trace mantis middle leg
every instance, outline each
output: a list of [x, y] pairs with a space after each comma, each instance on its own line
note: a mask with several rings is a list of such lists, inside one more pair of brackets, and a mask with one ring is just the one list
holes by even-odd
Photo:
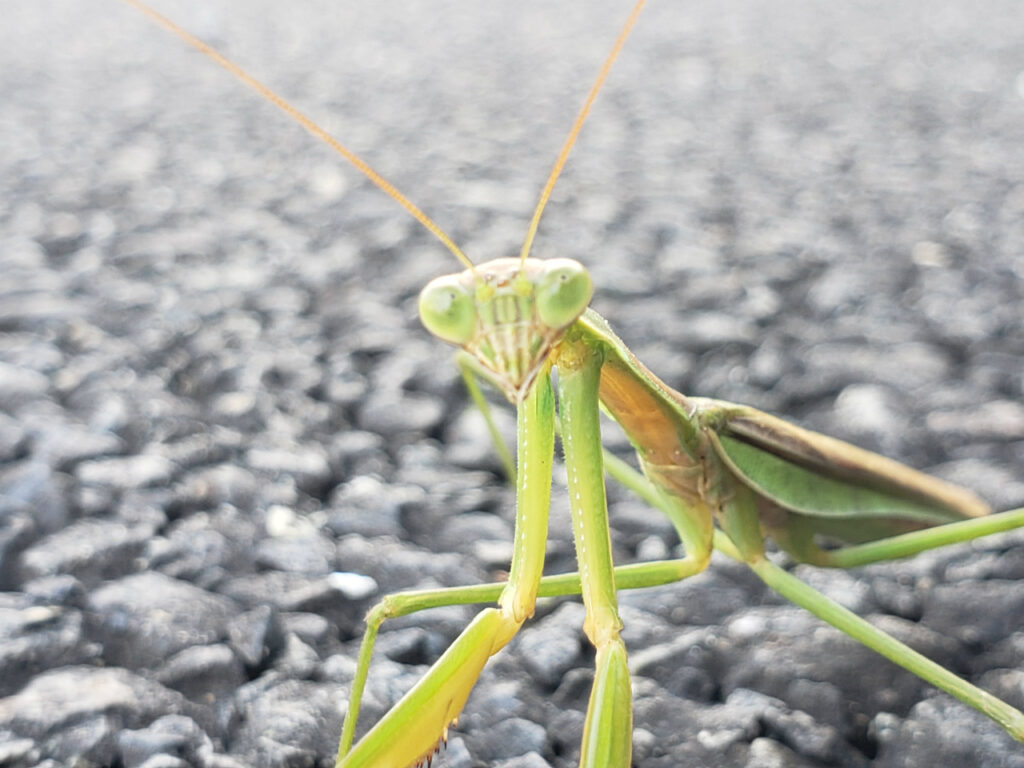
[[[486, 584], [401, 592], [387, 595], [369, 611], [350, 696], [340, 748], [340, 754], [346, 754], [351, 748], [367, 680], [375, 641], [381, 627], [386, 620], [434, 608], [456, 605], [483, 604], [497, 601], [507, 586], [506, 581]], [[677, 582], [702, 572], [706, 568], [708, 557], [687, 556], [682, 558], [642, 562], [616, 567], [614, 573], [617, 590], [646, 588]], [[581, 594], [581, 583], [579, 571], [542, 577], [537, 597], [556, 597]]]

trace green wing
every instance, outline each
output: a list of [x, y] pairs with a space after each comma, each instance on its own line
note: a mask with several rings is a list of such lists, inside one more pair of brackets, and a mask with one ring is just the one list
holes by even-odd
[[[645, 464], [664, 466], [678, 460], [695, 466], [704, 463], [707, 444], [732, 474], [759, 495], [763, 525], [784, 548], [808, 552], [815, 535], [825, 535], [846, 543], [863, 543], [909, 531], [989, 514], [990, 508], [972, 492], [929, 476], [874, 453], [791, 424], [750, 407], [710, 399], [687, 397], [671, 389], [640, 363], [598, 314], [589, 309], [578, 323], [582, 333], [606, 351], [600, 392], [603, 404], [627, 433]], [[685, 497], [698, 489], [685, 487], [695, 475], [683, 471], [674, 490]]]
[[708, 432], [716, 452], [735, 475], [773, 506], [802, 517], [801, 525], [807, 534], [826, 534], [849, 544], [870, 541], [904, 532], [989, 514], [990, 508], [970, 491], [924, 474], [892, 460], [835, 439], [806, 430], [752, 408], [716, 401], [692, 398], [688, 401], [698, 410], [700, 420], [711, 427]]

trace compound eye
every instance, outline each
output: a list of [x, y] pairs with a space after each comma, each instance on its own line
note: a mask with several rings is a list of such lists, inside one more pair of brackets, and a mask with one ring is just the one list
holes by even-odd
[[421, 321], [428, 331], [442, 340], [460, 346], [466, 344], [474, 335], [476, 324], [475, 309], [473, 297], [457, 280], [456, 276], [444, 276], [432, 281], [421, 291], [418, 304]]
[[557, 259], [549, 261], [545, 271], [538, 281], [536, 292], [537, 311], [542, 321], [551, 328], [564, 328], [571, 324], [581, 315], [588, 305], [593, 293], [593, 284], [588, 272], [582, 265], [572, 259]]

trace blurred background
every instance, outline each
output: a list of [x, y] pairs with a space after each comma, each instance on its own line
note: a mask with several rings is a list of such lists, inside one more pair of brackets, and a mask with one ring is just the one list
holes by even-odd
[[[386, 591], [499, 579], [510, 554], [512, 498], [446, 349], [418, 326], [414, 300], [423, 283], [459, 265], [395, 204], [266, 102], [123, 3], [54, 2], [5, 6], [0, 38], [0, 592], [0, 745], [1, 765], [311, 765], [331, 762], [365, 610]], [[750, 404], [973, 488], [997, 508], [1024, 505], [1024, 12], [1018, 2], [726, 2], [714, 4], [651, 2], [614, 69], [549, 204], [533, 254], [579, 258], [596, 276], [595, 307], [648, 366], [681, 392]], [[156, 5], [300, 107], [428, 212], [477, 261], [517, 254], [534, 202], [591, 81], [629, 11], [628, 3], [280, 3], [220, 0]], [[690, 583], [622, 597], [637, 690], [636, 766], [1024, 765], [999, 728], [910, 679], [761, 588], [739, 568], [720, 562]], [[1023, 707], [1024, 538], [1015, 535], [851, 573], [798, 572], [824, 591], [971, 679]], [[574, 766], [591, 663], [576, 602], [553, 601], [485, 674], [446, 757], [447, 765]], [[457, 607], [396, 621], [382, 635], [363, 726], [394, 702], [473, 614]], [[615, 488], [611, 494], [617, 559], [669, 557], [677, 550], [668, 524]], [[548, 571], [571, 570], [574, 558], [557, 476]], [[628, 456], [628, 444], [610, 427], [607, 442]]]

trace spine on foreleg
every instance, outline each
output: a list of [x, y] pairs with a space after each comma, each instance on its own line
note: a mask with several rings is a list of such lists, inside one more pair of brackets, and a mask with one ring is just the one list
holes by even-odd
[[507, 643], [519, 626], [506, 611], [490, 608], [482, 611], [421, 679], [355, 746], [352, 751], [339, 759], [335, 768], [407, 768], [429, 762], [447, 737], [448, 729], [457, 719], [487, 660]]

